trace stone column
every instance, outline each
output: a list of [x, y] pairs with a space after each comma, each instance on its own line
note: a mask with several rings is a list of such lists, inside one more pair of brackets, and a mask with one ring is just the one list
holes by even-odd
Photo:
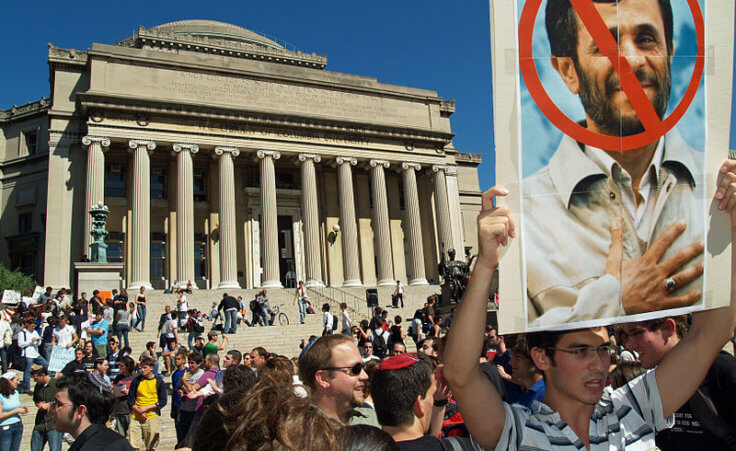
[[321, 273], [318, 203], [315, 164], [321, 162], [321, 156], [313, 154], [299, 154], [298, 158], [301, 163], [301, 176], [302, 180], [301, 199], [301, 204], [304, 232], [304, 240], [306, 271], [305, 286], [324, 286]]
[[92, 219], [88, 212], [91, 206], [104, 201], [105, 160], [104, 153], [110, 145], [110, 141], [107, 137], [85, 136], [82, 139], [82, 144], [88, 147], [87, 160], [85, 202], [84, 206], [85, 224], [83, 239], [83, 253], [89, 256], [90, 252], [89, 246], [92, 242], [92, 238], [90, 234], [92, 227]]
[[343, 286], [362, 286], [360, 275], [356, 219], [355, 211], [354, 190], [351, 167], [357, 165], [357, 159], [349, 157], [337, 157], [336, 162], [338, 166], [338, 185], [340, 213], [340, 224], [342, 232], [342, 244], [344, 275], [344, 279]]
[[282, 287], [280, 280], [279, 261], [278, 232], [275, 174], [274, 161], [280, 158], [281, 154], [277, 151], [258, 150], [257, 156], [260, 160], [261, 194], [261, 225], [263, 249], [263, 276], [261, 285], [263, 288]]
[[428, 285], [425, 274], [425, 267], [421, 229], [421, 224], [418, 191], [416, 177], [416, 171], [420, 170], [421, 166], [417, 164], [404, 162], [402, 164], [405, 207], [405, 215], [411, 270], [411, 277], [409, 280], [409, 285]]
[[384, 168], [389, 168], [389, 162], [384, 160], [369, 160], [373, 203], [374, 239], [378, 269], [377, 280], [378, 286], [385, 286], [394, 285], [390, 230], [386, 184]]
[[129, 146], [134, 152], [133, 173], [133, 193], [130, 237], [131, 235], [131, 258], [132, 262], [129, 289], [138, 289], [142, 286], [152, 290], [150, 282], [150, 154], [156, 147], [156, 143], [152, 141], [138, 140], [129, 140]]
[[[449, 250], [454, 248], [450, 218], [446, 181], [445, 174], [446, 167], [442, 165], [433, 165], [432, 170], [435, 174], [434, 178], [435, 198], [437, 219], [439, 227], [439, 234], [440, 240], [439, 247], [440, 251], [443, 251], [445, 256]], [[457, 250], [456, 248], [456, 253], [462, 257], [463, 253], [463, 249]]]
[[233, 158], [240, 154], [239, 149], [230, 147], [215, 147], [214, 151], [219, 158], [219, 244], [220, 266], [220, 280], [217, 289], [240, 288], [237, 278], [237, 244], [234, 170]]
[[177, 157], [177, 176], [176, 185], [177, 189], [176, 206], [177, 215], [176, 219], [177, 279], [185, 285], [188, 281], [194, 281], [195, 276], [194, 269], [194, 211], [193, 188], [193, 170], [192, 155], [199, 151], [199, 147], [194, 144], [183, 144], [175, 143], [172, 148]]

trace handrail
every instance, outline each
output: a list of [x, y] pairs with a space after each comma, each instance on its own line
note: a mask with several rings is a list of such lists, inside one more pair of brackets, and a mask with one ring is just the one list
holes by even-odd
[[321, 285], [308, 286], [306, 287], [308, 292], [314, 293], [322, 298], [339, 306], [344, 302], [354, 314], [355, 319], [360, 315], [365, 315], [361, 310], [361, 306], [364, 301], [360, 298], [352, 294], [339, 289], [340, 288], [319, 284]]

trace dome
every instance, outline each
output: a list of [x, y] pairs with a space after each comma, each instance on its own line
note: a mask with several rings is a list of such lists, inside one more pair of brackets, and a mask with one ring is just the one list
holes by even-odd
[[209, 20], [182, 20], [159, 25], [150, 29], [150, 31], [156, 31], [164, 33], [170, 33], [175, 35], [222, 39], [232, 41], [248, 43], [280, 50], [285, 48], [272, 40], [244, 28], [234, 25], [222, 22]]

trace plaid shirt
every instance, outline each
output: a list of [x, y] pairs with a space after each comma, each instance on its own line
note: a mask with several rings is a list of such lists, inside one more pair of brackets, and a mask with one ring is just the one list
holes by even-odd
[[[590, 421], [589, 434], [590, 450], [624, 449], [629, 450], [647, 450], [655, 448], [655, 435], [658, 431], [669, 428], [674, 424], [672, 416], [668, 418], [663, 417], [662, 406], [654, 371], [650, 371], [615, 391], [607, 387], [595, 409]], [[506, 417], [503, 431], [496, 450], [573, 450], [584, 449], [584, 445], [569, 425], [562, 420], [557, 412], [539, 401], [534, 401], [529, 409], [522, 406], [505, 404]]]

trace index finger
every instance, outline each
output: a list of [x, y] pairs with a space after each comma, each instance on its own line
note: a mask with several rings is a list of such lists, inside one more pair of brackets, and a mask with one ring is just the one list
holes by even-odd
[[489, 210], [494, 208], [493, 199], [497, 196], [505, 196], [509, 193], [507, 190], [499, 186], [495, 186], [483, 192], [482, 195], [481, 210]]
[[658, 263], [661, 257], [680, 234], [685, 230], [687, 226], [685, 222], [679, 221], [668, 227], [652, 244], [646, 252], [645, 255], [652, 256], [655, 264]]

